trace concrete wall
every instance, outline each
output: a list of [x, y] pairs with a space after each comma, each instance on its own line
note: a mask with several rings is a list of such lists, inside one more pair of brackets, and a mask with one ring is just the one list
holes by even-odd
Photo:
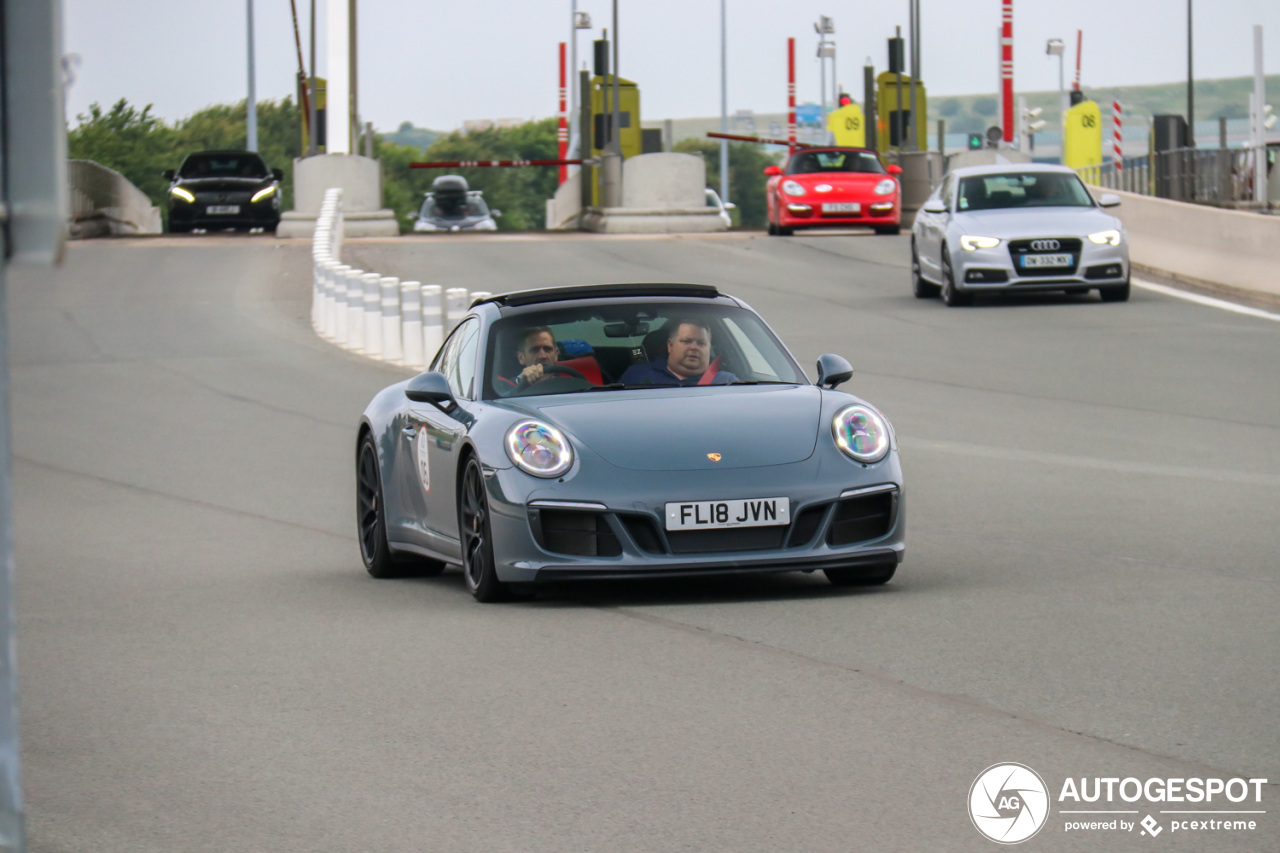
[[149, 198], [118, 172], [91, 161], [71, 159], [68, 163], [68, 184], [70, 199], [69, 235], [74, 239], [111, 235], [158, 234], [162, 232], [162, 223], [160, 210], [152, 205]]
[[624, 161], [622, 207], [629, 208], [680, 210], [705, 207], [706, 167], [702, 157], [678, 153], [653, 153], [631, 157]]
[[376, 211], [382, 208], [382, 178], [380, 161], [356, 155], [326, 155], [294, 159], [294, 211], [314, 219], [318, 216], [327, 190], [335, 187], [343, 189], [344, 207], [347, 213]]
[[[1280, 217], [1172, 201], [1124, 192], [1115, 192], [1123, 201], [1119, 207], [1110, 209], [1124, 222], [1129, 238], [1131, 262], [1171, 278], [1226, 291], [1246, 291], [1280, 299]], [[1110, 191], [1094, 187], [1095, 196]]]

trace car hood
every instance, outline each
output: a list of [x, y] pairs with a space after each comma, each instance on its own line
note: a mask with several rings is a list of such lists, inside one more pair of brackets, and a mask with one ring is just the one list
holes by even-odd
[[174, 184], [192, 191], [206, 192], [217, 191], [246, 191], [270, 185], [273, 180], [265, 178], [240, 178], [221, 177], [217, 178], [180, 178]]
[[[568, 432], [571, 441], [584, 445], [614, 465], [625, 469], [682, 471], [758, 467], [796, 463], [812, 456], [819, 431], [822, 401], [820, 389], [814, 386], [781, 385], [608, 391], [507, 400], [506, 404], [546, 420]], [[713, 461], [708, 454], [719, 454], [719, 461]]]
[[1015, 239], [1042, 236], [1050, 237], [1081, 236], [1103, 230], [1122, 227], [1118, 219], [1097, 208], [1087, 207], [1047, 207], [982, 211], [956, 214], [952, 221], [953, 228], [958, 229], [961, 233]]

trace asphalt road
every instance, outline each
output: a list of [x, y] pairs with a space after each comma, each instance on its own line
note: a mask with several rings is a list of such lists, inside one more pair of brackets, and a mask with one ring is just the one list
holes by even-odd
[[[1084, 297], [1035, 296], [956, 310], [910, 297], [907, 237], [728, 235], [694, 238], [449, 236], [349, 243], [343, 260], [388, 275], [490, 292], [589, 281], [708, 281], [744, 298], [767, 317], [805, 366], [834, 351], [856, 366], [849, 388], [886, 411], [900, 435], [909, 499], [907, 556], [892, 584], [872, 591], [835, 590], [819, 575], [575, 585], [525, 604], [477, 605], [457, 575], [379, 583], [364, 575], [354, 534], [353, 427], [370, 396], [407, 373], [337, 350], [309, 328], [309, 246], [262, 236], [76, 243], [60, 270], [10, 272], [9, 301], [23, 774], [31, 852], [307, 851], [993, 851], [966, 811], [974, 777], [996, 762], [1022, 762], [1046, 779], [1053, 808], [1028, 851], [1280, 850], [1280, 619], [1280, 382], [1280, 322], [1219, 311], [1138, 289], [1125, 305]], [[1074, 804], [1057, 798], [1065, 778], [1266, 778], [1260, 802]], [[1069, 809], [1125, 809], [1128, 822], [1165, 809], [1262, 811], [1252, 832], [1065, 830]]]

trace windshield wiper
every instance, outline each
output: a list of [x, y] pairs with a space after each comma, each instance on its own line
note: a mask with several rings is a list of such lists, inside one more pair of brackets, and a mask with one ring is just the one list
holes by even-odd
[[772, 385], [776, 384], [791, 385], [796, 385], [800, 383], [781, 380], [739, 380], [726, 384], [731, 385]]

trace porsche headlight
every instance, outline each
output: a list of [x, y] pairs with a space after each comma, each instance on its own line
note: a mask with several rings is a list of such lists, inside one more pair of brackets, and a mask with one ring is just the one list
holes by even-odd
[[844, 453], [858, 462], [872, 463], [883, 459], [890, 449], [890, 437], [889, 426], [883, 417], [867, 406], [855, 404], [840, 410], [832, 420], [832, 431], [835, 442]]
[[897, 184], [892, 178], [887, 178], [880, 181], [874, 188], [873, 192], [877, 195], [888, 195], [892, 193], [896, 190]]
[[545, 478], [559, 477], [571, 467], [573, 460], [573, 450], [564, 435], [554, 427], [536, 420], [525, 420], [516, 424], [508, 430], [505, 442], [507, 452], [512, 461], [522, 470], [534, 476]]
[[195, 201], [195, 196], [187, 190], [181, 187], [172, 187], [169, 194], [189, 203]]
[[785, 193], [792, 196], [801, 196], [805, 194], [805, 188], [799, 183], [793, 180], [787, 180], [782, 184], [782, 188]]
[[1001, 242], [999, 238], [983, 236], [966, 235], [962, 235], [960, 239], [962, 248], [967, 251], [974, 251], [980, 249], [991, 249], [997, 247]]
[[1088, 235], [1088, 239], [1093, 243], [1098, 244], [1108, 244], [1112, 246], [1118, 246], [1121, 241], [1121, 234], [1119, 230], [1115, 229], [1110, 229]]
[[272, 185], [260, 190], [251, 197], [251, 203], [255, 203], [270, 196], [276, 192], [276, 186]]

